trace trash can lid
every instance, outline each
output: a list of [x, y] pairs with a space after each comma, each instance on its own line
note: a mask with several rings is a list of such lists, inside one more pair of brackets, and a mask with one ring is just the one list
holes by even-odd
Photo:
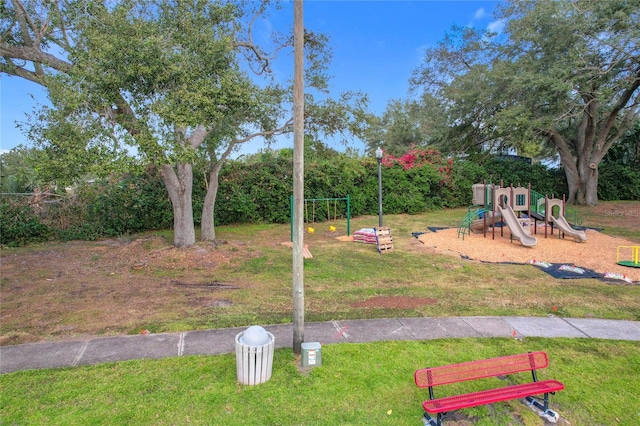
[[270, 340], [269, 334], [263, 327], [259, 326], [251, 326], [244, 331], [242, 335], [239, 339], [240, 343], [249, 346], [261, 346], [267, 344]]

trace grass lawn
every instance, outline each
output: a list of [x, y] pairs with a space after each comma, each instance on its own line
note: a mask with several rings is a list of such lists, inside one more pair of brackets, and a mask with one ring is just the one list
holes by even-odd
[[[155, 333], [265, 324], [287, 323], [291, 321], [291, 249], [281, 244], [289, 241], [289, 224], [262, 224], [218, 227], [216, 235], [227, 243], [216, 246], [201, 242], [189, 249], [177, 250], [172, 247], [170, 232], [156, 232], [117, 239], [89, 242], [51, 243], [1, 251], [2, 259], [0, 327], [0, 345], [14, 344], [87, 335], [136, 334], [145, 329]], [[410, 234], [432, 226], [456, 226], [467, 212], [465, 208], [412, 215], [389, 215], [384, 218], [393, 231], [395, 252], [380, 256], [374, 246], [336, 240], [336, 235], [344, 235], [345, 222], [337, 223], [338, 233], [330, 233], [326, 224], [316, 224], [316, 233], [304, 236], [314, 257], [305, 261], [305, 320], [313, 321], [367, 318], [483, 315], [544, 316], [551, 314], [568, 317], [640, 320], [640, 286], [608, 283], [594, 279], [558, 280], [530, 265], [471, 262], [454, 255], [435, 253]], [[635, 213], [640, 214], [640, 201], [619, 207], [620, 203], [603, 204], [598, 214], [587, 208], [578, 209], [586, 226], [604, 228], [604, 232], [627, 238], [630, 243], [640, 244], [640, 231]], [[353, 218], [352, 230], [377, 225], [377, 216]], [[389, 302], [392, 298], [429, 300], [433, 303], [414, 304], [370, 303], [374, 300]], [[570, 240], [561, 243], [570, 253], [580, 247], [590, 247], [588, 242], [582, 246]], [[494, 250], [491, 239], [486, 238], [487, 250]], [[474, 236], [475, 241], [484, 241], [481, 236]]]
[[[68, 369], [17, 372], [0, 376], [0, 424], [112, 424], [347, 425], [351, 424], [420, 425], [421, 402], [428, 394], [413, 384], [413, 372], [419, 368], [542, 349], [549, 352], [551, 367], [539, 376], [563, 381], [567, 389], [552, 397], [552, 407], [563, 416], [565, 425], [640, 425], [640, 342], [528, 338], [523, 342], [510, 339], [478, 339], [324, 345], [323, 366], [304, 373], [297, 370], [299, 362], [289, 350], [276, 350], [273, 379], [256, 387], [240, 386], [235, 379], [235, 355], [146, 360]], [[109, 241], [56, 243], [2, 250], [2, 275], [0, 279], [0, 345], [92, 335], [177, 331], [291, 322], [291, 250], [280, 244], [289, 240], [289, 225], [264, 225], [220, 226], [216, 233], [228, 243], [216, 246], [201, 243], [187, 250], [172, 249], [170, 232], [159, 232]], [[305, 260], [305, 321], [318, 321], [364, 318], [488, 315], [547, 316], [640, 320], [640, 285], [613, 284], [594, 279], [558, 280], [531, 266], [472, 262], [454, 256], [425, 252], [410, 232], [425, 230], [427, 226], [456, 226], [466, 213], [466, 208], [421, 214], [384, 217], [393, 230], [396, 251], [380, 256], [373, 246], [337, 241], [324, 224], [316, 226], [316, 233], [305, 238], [315, 258]], [[595, 208], [577, 207], [584, 224], [640, 245], [640, 202], [609, 202]], [[517, 401], [467, 410], [448, 425], [543, 425], [541, 419]], [[351, 230], [377, 225], [377, 217], [354, 218]], [[431, 301], [410, 306], [369, 303], [394, 299]]]
[[[235, 355], [175, 358], [159, 360], [134, 361], [68, 369], [17, 372], [0, 376], [0, 414], [3, 424], [44, 424], [67, 425], [110, 424], [125, 425], [167, 425], [188, 424], [223, 425], [421, 425], [421, 401], [428, 398], [428, 390], [416, 388], [412, 374], [419, 368], [544, 349], [550, 356], [550, 367], [539, 373], [539, 379], [556, 379], [565, 383], [566, 389], [551, 397], [551, 407], [562, 416], [561, 425], [636, 425], [640, 423], [640, 342], [607, 341], [591, 339], [550, 339], [528, 338], [523, 341], [508, 339], [447, 339], [427, 342], [401, 341], [360, 344], [339, 344], [323, 346], [323, 366], [301, 373], [296, 366], [300, 363], [289, 350], [277, 350], [274, 358], [273, 377], [265, 383], [255, 386], [240, 386], [235, 379]], [[464, 410], [448, 425], [542, 425], [543, 421], [518, 400]], [[478, 381], [436, 390], [441, 396], [457, 387], [461, 393], [479, 389]], [[530, 380], [530, 375], [525, 373], [511, 377], [514, 382]], [[488, 379], [499, 386], [500, 379]]]

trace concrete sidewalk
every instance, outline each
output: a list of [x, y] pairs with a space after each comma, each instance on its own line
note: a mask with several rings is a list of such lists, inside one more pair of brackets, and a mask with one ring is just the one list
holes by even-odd
[[[447, 317], [443, 318], [403, 318], [318, 322], [305, 324], [305, 342], [319, 342], [323, 345], [338, 343], [395, 340], [426, 340], [444, 338], [485, 337], [544, 337], [593, 338], [640, 341], [640, 322], [636, 321], [545, 317]], [[47, 342], [0, 347], [0, 373], [7, 373], [21, 370], [77, 366], [135, 359], [154, 359], [187, 355], [211, 355], [235, 352], [235, 336], [248, 327], [185, 332], [105, 337], [93, 337], [82, 340]], [[292, 348], [292, 324], [263, 326], [274, 335], [276, 348]]]

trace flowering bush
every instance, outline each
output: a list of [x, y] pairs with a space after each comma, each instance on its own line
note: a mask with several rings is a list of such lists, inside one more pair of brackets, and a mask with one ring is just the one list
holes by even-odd
[[382, 160], [382, 164], [387, 167], [391, 167], [397, 164], [403, 167], [404, 170], [409, 170], [426, 166], [430, 166], [436, 169], [442, 177], [439, 184], [447, 185], [451, 184], [452, 180], [451, 176], [454, 162], [452, 158], [447, 159], [443, 159], [441, 152], [436, 149], [430, 148], [421, 149], [412, 144], [409, 150], [406, 154], [399, 157], [395, 157], [389, 154], [385, 153]]

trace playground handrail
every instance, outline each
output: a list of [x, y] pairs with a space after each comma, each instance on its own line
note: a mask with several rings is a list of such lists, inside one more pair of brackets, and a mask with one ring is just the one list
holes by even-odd
[[[530, 194], [530, 208], [531, 212], [534, 212], [538, 214], [544, 214], [544, 203], [545, 195], [539, 193], [531, 189]], [[538, 202], [543, 199], [542, 203]]]
[[573, 224], [574, 229], [577, 226], [582, 226], [582, 218], [579, 217], [577, 211], [573, 209], [567, 208], [565, 208], [565, 217], [569, 223]]
[[[545, 202], [544, 204], [545, 195], [532, 190], [530, 192], [530, 211], [544, 216], [545, 210]], [[573, 227], [582, 225], [582, 218], [579, 217], [576, 210], [565, 207], [564, 215], [569, 223], [573, 224]]]
[[458, 239], [462, 235], [464, 241], [464, 236], [468, 233], [470, 233], [470, 227], [472, 221], [479, 218], [479, 214], [482, 213], [486, 214], [487, 210], [483, 208], [479, 208], [473, 211], [471, 210], [472, 206], [470, 206], [466, 215], [461, 221], [458, 228]]

